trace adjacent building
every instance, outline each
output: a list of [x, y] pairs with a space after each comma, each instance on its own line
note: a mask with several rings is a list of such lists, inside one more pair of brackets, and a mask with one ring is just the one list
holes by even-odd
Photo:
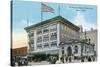
[[21, 56], [20, 57], [28, 56], [27, 55], [27, 47], [19, 47], [21, 48], [16, 48], [12, 49], [12, 56], [13, 58]]
[[[97, 46], [98, 46], [97, 41], [98, 41], [97, 38], [97, 29], [95, 29], [91, 28], [91, 30], [82, 32], [80, 32], [80, 39], [89, 39], [86, 41], [90, 40], [90, 43], [94, 45], [95, 58], [96, 57], [97, 57], [97, 49], [98, 51]], [[96, 59], [97, 59], [98, 58], [96, 58]]]
[[90, 42], [95, 45], [95, 50], [97, 50], [97, 29], [95, 29], [91, 28], [91, 30], [83, 32], [80, 33], [80, 38], [82, 39], [86, 39], [84, 38], [89, 39], [90, 39]]

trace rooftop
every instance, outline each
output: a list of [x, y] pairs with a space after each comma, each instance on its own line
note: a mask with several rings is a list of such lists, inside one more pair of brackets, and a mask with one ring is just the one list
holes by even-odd
[[50, 22], [58, 20], [59, 21], [61, 21], [61, 23], [65, 24], [73, 29], [77, 31], [81, 29], [80, 28], [69, 21], [61, 16], [57, 16], [55, 17], [41, 22], [37, 22], [39, 23], [23, 28], [26, 30], [31, 29], [29, 28], [33, 28], [46, 24]]

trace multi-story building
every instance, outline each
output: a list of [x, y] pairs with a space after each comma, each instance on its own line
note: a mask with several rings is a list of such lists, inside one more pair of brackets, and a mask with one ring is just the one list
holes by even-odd
[[[71, 23], [67, 20], [60, 16], [57, 16], [57, 17], [50, 19], [34, 25], [30, 26], [25, 28], [28, 34], [29, 38], [29, 51], [30, 53], [39, 52], [50, 52], [52, 53], [57, 51], [55, 50], [59, 50], [58, 49], [60, 42], [65, 41], [71, 39], [79, 39], [79, 31], [78, 33], [79, 29], [79, 28], [73, 24]], [[51, 51], [54, 50], [53, 52]]]
[[[73, 59], [73, 58], [75, 54], [75, 53], [79, 55], [78, 56], [80, 59], [82, 55], [83, 57], [83, 53], [82, 53], [85, 49], [84, 50], [83, 45], [87, 45], [87, 47], [89, 43], [85, 43], [85, 41], [83, 44], [83, 41], [80, 41], [80, 32], [79, 34], [80, 28], [73, 24], [71, 22], [60, 16], [56, 16], [58, 17], [55, 17], [51, 19], [44, 21], [41, 22], [34, 25], [29, 26], [24, 29], [27, 31], [29, 40], [28, 43], [29, 43], [28, 47], [28, 51], [29, 55], [33, 55], [37, 53], [53, 54], [59, 54], [59, 58], [60, 58], [64, 55], [65, 58], [66, 56], [68, 60]], [[61, 44], [63, 43], [64, 45]], [[91, 48], [93, 48], [92, 46]], [[86, 50], [88, 50], [87, 48]], [[89, 49], [90, 51], [90, 48]]]

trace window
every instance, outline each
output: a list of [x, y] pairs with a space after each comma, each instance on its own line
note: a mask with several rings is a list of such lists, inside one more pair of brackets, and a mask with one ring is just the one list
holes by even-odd
[[49, 32], [49, 29], [47, 28], [46, 27], [43, 31], [43, 33], [45, 33]]
[[30, 50], [34, 50], [34, 44], [30, 43], [29, 44], [29, 48]]
[[56, 31], [57, 29], [57, 25], [54, 25], [50, 27], [50, 31], [53, 32], [51, 31]]
[[42, 34], [42, 30], [37, 30], [37, 35], [40, 34]]
[[34, 48], [34, 44], [31, 44], [31, 47]]
[[34, 50], [34, 47], [30, 47], [29, 49], [30, 51]]
[[64, 30], [64, 26], [65, 25], [61, 24], [61, 30]]
[[37, 37], [37, 43], [40, 42], [42, 42], [42, 36], [38, 36], [40, 37]]
[[49, 43], [44, 43], [44, 48], [45, 48], [49, 47]]
[[51, 41], [51, 46], [57, 46], [57, 41], [53, 41], [52, 43]]
[[78, 46], [75, 46], [75, 50], [74, 53], [78, 53]]
[[49, 40], [49, 35], [48, 34], [43, 36], [43, 40], [44, 42]]
[[28, 34], [29, 38], [34, 36], [34, 33], [30, 33]]
[[29, 43], [30, 44], [34, 44], [34, 40], [30, 40]]
[[53, 40], [57, 39], [57, 32], [53, 32], [55, 33], [51, 33], [51, 35], [50, 39]]
[[40, 48], [38, 49], [42, 48], [42, 44], [37, 44], [37, 48]]

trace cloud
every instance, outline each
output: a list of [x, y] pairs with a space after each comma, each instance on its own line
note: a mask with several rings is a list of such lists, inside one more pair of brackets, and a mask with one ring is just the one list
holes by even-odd
[[90, 30], [91, 28], [96, 29], [97, 29], [97, 26], [92, 23], [90, 25], [90, 21], [89, 23], [85, 18], [84, 15], [79, 12], [81, 11], [77, 11], [77, 15], [75, 16], [73, 20], [74, 24], [78, 26], [81, 25], [82, 25], [83, 29], [83, 31], [86, 30]]

